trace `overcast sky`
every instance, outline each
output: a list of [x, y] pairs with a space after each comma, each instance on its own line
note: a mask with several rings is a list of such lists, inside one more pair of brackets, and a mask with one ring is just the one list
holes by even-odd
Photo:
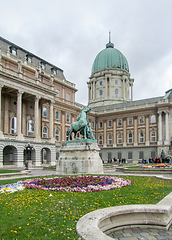
[[48, 0], [6, 0], [1, 3], [0, 26], [0, 32], [2, 37], [29, 51], [64, 70], [64, 74], [66, 79], [76, 84], [78, 91], [76, 94], [76, 101], [80, 103], [87, 104], [88, 98], [87, 87], [86, 83], [89, 79], [93, 62], [97, 54], [104, 49], [108, 39], [109, 31], [111, 31], [111, 40], [116, 48], [121, 51], [128, 60], [131, 77], [135, 79], [134, 84], [134, 100], [162, 96], [168, 89], [172, 88], [172, 0], [87, 0]]

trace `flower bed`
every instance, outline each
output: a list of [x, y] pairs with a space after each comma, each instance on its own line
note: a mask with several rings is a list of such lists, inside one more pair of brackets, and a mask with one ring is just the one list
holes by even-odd
[[79, 176], [77, 177], [63, 177], [57, 178], [59, 177], [52, 178], [34, 179], [30, 179], [23, 181], [24, 187], [28, 188], [29, 189], [39, 189], [43, 190], [60, 191], [87, 192], [98, 191], [109, 190], [119, 188], [133, 184], [130, 180], [126, 180], [126, 179], [108, 176]]
[[21, 191], [25, 188], [22, 181], [18, 181], [17, 183], [8, 184], [0, 186], [0, 193], [5, 193], [5, 192], [9, 193], [13, 193], [19, 191]]
[[172, 167], [168, 164], [167, 164], [159, 163], [161, 164], [151, 165], [139, 166], [142, 168], [168, 168]]

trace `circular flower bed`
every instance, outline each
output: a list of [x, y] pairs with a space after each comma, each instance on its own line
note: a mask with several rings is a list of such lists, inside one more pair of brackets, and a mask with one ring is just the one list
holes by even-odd
[[78, 176], [76, 177], [61, 177], [37, 179], [30, 179], [23, 181], [24, 187], [28, 188], [29, 189], [40, 189], [44, 190], [61, 191], [85, 192], [99, 191], [108, 190], [119, 188], [133, 184], [130, 180], [126, 180], [126, 179], [108, 176]]

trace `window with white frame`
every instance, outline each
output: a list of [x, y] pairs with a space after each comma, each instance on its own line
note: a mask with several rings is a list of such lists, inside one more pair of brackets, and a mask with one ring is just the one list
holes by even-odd
[[66, 95], [66, 100], [70, 101], [70, 94], [68, 92]]
[[99, 123], [99, 128], [103, 128], [103, 122], [101, 120]]
[[56, 89], [56, 97], [60, 97], [60, 90], [58, 89]]
[[156, 123], [156, 116], [155, 115], [151, 115], [150, 123], [151, 122], [152, 123]]
[[111, 128], [112, 126], [112, 120], [108, 120], [108, 127]]
[[55, 139], [58, 143], [60, 140], [60, 130], [61, 129], [57, 128], [55, 130]]
[[95, 123], [96, 122], [92, 121], [92, 126], [93, 130], [95, 127]]
[[43, 107], [43, 117], [48, 117], [48, 111], [46, 107]]
[[117, 126], [120, 127], [122, 126], [122, 119], [117, 119]]
[[128, 124], [129, 126], [133, 125], [133, 118], [128, 118]]
[[70, 114], [68, 113], [66, 113], [66, 122], [69, 123], [70, 123]]
[[128, 144], [132, 144], [133, 142], [133, 134], [134, 133], [130, 132], [128, 134]]
[[156, 142], [156, 132], [157, 131], [153, 130], [151, 132], [151, 142]]
[[145, 132], [141, 131], [139, 133], [139, 143], [144, 143], [144, 133]]
[[112, 145], [112, 134], [108, 134], [108, 145]]
[[69, 139], [69, 130], [67, 130], [66, 133], [66, 141], [70, 140]]
[[118, 84], [118, 80], [115, 80], [115, 85], [117, 85]]
[[144, 124], [144, 116], [140, 116], [139, 119], [139, 124]]
[[115, 94], [115, 97], [118, 97], [119, 91], [116, 87], [114, 94]]
[[48, 138], [48, 130], [47, 126], [43, 126], [42, 133], [42, 137], [44, 138]]
[[102, 98], [103, 96], [103, 91], [101, 90], [99, 90], [99, 97]]
[[101, 135], [99, 135], [98, 140], [99, 145], [103, 145], [103, 136]]
[[10, 130], [11, 134], [16, 134], [17, 130], [17, 118], [16, 117], [12, 117], [11, 120], [11, 132]]
[[32, 120], [28, 120], [27, 127], [27, 135], [29, 136], [33, 136], [34, 134], [34, 121]]
[[117, 138], [117, 144], [122, 144], [122, 133], [118, 133]]
[[55, 113], [55, 119], [58, 120], [60, 119], [60, 114], [58, 110], [56, 110]]

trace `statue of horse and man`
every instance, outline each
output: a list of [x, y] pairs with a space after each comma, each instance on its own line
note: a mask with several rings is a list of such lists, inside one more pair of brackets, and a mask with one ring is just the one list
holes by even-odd
[[91, 128], [87, 119], [87, 113], [92, 109], [90, 108], [83, 108], [80, 113], [77, 119], [77, 122], [73, 122], [70, 126], [68, 133], [68, 141], [72, 140], [72, 132], [74, 132], [74, 137], [76, 140], [76, 136], [77, 132], [81, 132], [79, 133], [81, 134], [83, 139], [95, 139]]

